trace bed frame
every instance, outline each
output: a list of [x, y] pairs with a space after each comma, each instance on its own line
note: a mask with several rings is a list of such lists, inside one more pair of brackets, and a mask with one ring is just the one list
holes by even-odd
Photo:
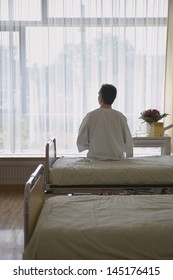
[[111, 185], [105, 184], [107, 185], [75, 185], [61, 186], [53, 184], [50, 181], [49, 175], [49, 171], [52, 166], [56, 161], [58, 159], [57, 155], [56, 140], [55, 138], [52, 138], [47, 141], [45, 152], [46, 158], [45, 171], [46, 169], [45, 184], [45, 192], [49, 193], [66, 194], [72, 193], [72, 194], [76, 193], [80, 194], [84, 193], [93, 194], [101, 194], [105, 193], [110, 194], [116, 194], [120, 192], [125, 190], [129, 192], [134, 194], [141, 193], [145, 193], [149, 194], [154, 192], [155, 193], [159, 193], [163, 191], [165, 192], [169, 191], [169, 189], [173, 187], [173, 181], [172, 184], [167, 185], [163, 184], [159, 185], [149, 185], [145, 184], [145, 186], [137, 185], [135, 184], [131, 185], [127, 184], [119, 185], [120, 184]]
[[[30, 247], [29, 251], [33, 252], [33, 255], [36, 247], [36, 253], [37, 251], [37, 245], [34, 245], [33, 251], [30, 246], [32, 242], [30, 244], [29, 240], [30, 242], [33, 236], [34, 238], [34, 234], [38, 234], [37, 232], [34, 232], [34, 230], [40, 215], [42, 209], [44, 209], [45, 197], [46, 196], [44, 191], [45, 169], [44, 167], [41, 163], [37, 168], [32, 174], [27, 182], [26, 182], [24, 194], [24, 246], [23, 259], [27, 259], [28, 254], [27, 253], [28, 246]], [[154, 217], [152, 211], [161, 203], [162, 215], [163, 224], [163, 231], [162, 228], [162, 224], [160, 224], [161, 228], [161, 234], [158, 230], [158, 228], [155, 229], [159, 232], [151, 232], [151, 235], [153, 235], [157, 238], [152, 238], [150, 235], [150, 231], [147, 233], [149, 238], [150, 238], [151, 243], [148, 247], [148, 258], [150, 258], [150, 246], [151, 248], [151, 256], [153, 256], [152, 254], [153, 250], [159, 251], [157, 256], [162, 259], [162, 256], [166, 259], [172, 259], [173, 255], [172, 245], [169, 246], [169, 241], [172, 243], [172, 235], [173, 223], [171, 219], [170, 218], [173, 212], [172, 203], [173, 196], [171, 195], [158, 195], [157, 197], [152, 195], [148, 195], [149, 198], [153, 197], [154, 201], [156, 202], [154, 207], [153, 205], [149, 203], [149, 205], [147, 209], [142, 207], [142, 211], [148, 210], [144, 214], [145, 214], [144, 223], [144, 232], [145, 230], [146, 216], [147, 218], [147, 222], [150, 215], [150, 210], [151, 212], [151, 216], [149, 224], [149, 229], [150, 229], [150, 225], [155, 225], [157, 219], [156, 218], [160, 219], [159, 217], [161, 214], [157, 215], [158, 212], [154, 212]], [[99, 210], [100, 208], [100, 202], [107, 198], [112, 197], [119, 197], [120, 200], [115, 200], [120, 202], [122, 202], [122, 210], [124, 207], [123, 201], [128, 203], [128, 198], [137, 198], [139, 197], [141, 202], [145, 205], [146, 201], [148, 206], [148, 200], [146, 196], [140, 195], [134, 196], [108, 196], [102, 195], [104, 196], [100, 196], [96, 195], [102, 199], [100, 200], [99, 201]], [[95, 197], [91, 195], [92, 196], [87, 196], [87, 200], [82, 200], [82, 205], [84, 205], [82, 208], [84, 209], [82, 215], [86, 215], [85, 208], [88, 204], [90, 200], [90, 198]], [[162, 251], [158, 250], [157, 244], [158, 240], [162, 240], [163, 245], [163, 256], [162, 253]], [[54, 195], [53, 199], [55, 202], [55, 197], [59, 197], [58, 204], [62, 202], [64, 198], [69, 196], [55, 196]], [[52, 247], [50, 248], [54, 248], [54, 243], [52, 243], [51, 238], [47, 238], [47, 241], [45, 241], [49, 247], [49, 241]], [[122, 214], [125, 219], [124, 222], [124, 226], [127, 222], [130, 217], [128, 214], [126, 219], [126, 215]], [[132, 213], [137, 213], [137, 217], [138, 215], [138, 211], [136, 212], [137, 203], [133, 203], [134, 209], [135, 212]], [[130, 226], [130, 231], [129, 233], [133, 235], [133, 230], [135, 231], [136, 227], [136, 222], [134, 228], [134, 230]], [[59, 206], [60, 212], [64, 209], [65, 211], [63, 202], [62, 205]], [[139, 238], [140, 246], [143, 246], [143, 239]], [[73, 207], [76, 202], [72, 201], [74, 203], [70, 204], [70, 209], [73, 209]], [[44, 258], [48, 259], [47, 254], [46, 252], [44, 257], [41, 253], [41, 258]], [[84, 196], [75, 196], [77, 202], [79, 198], [86, 197]], [[60, 233], [62, 236], [62, 227], [60, 224]], [[58, 244], [61, 244], [61, 239], [57, 239]], [[117, 226], [116, 222], [115, 221], [114, 230], [116, 230]], [[139, 259], [142, 256], [140, 252], [141, 249], [139, 249]], [[123, 232], [127, 232], [128, 228], [128, 225], [126, 230], [126, 226]], [[67, 250], [68, 247], [69, 241], [65, 245]], [[103, 217], [105, 213], [101, 212], [101, 217]], [[37, 235], [37, 239], [38, 243], [40, 239], [38, 235]], [[142, 222], [138, 220], [139, 227], [141, 223]], [[130, 245], [131, 243], [131, 237], [129, 237], [129, 239]], [[138, 235], [138, 230], [135, 236], [141, 236], [139, 235], [141, 234]], [[61, 254], [60, 257], [59, 254], [58, 250], [54, 250], [57, 251], [60, 258], [61, 258]], [[43, 222], [45, 221], [42, 219], [43, 224], [48, 224]], [[129, 207], [127, 204], [127, 209], [131, 209]], [[167, 226], [165, 227], [165, 222], [167, 222]], [[169, 202], [168, 206], [165, 201]], [[167, 250], [167, 248], [169, 252], [167, 256]], [[120, 208], [119, 210], [119, 214], [121, 212]], [[107, 213], [105, 216], [107, 220]], [[143, 214], [141, 217], [140, 215], [139, 217], [143, 218]], [[168, 196], [169, 197], [171, 198], [167, 200]], [[109, 199], [105, 201], [109, 202]], [[79, 229], [77, 227], [77, 233]], [[72, 211], [72, 217], [73, 215], [73, 210]], [[159, 198], [164, 198], [160, 200]], [[116, 211], [114, 212], [116, 216]], [[39, 249], [41, 247], [38, 247], [38, 251]], [[37, 257], [37, 252], [36, 254], [36, 259]], [[138, 257], [138, 252], [136, 256]], [[145, 259], [145, 253], [143, 256], [144, 256]], [[139, 209], [141, 210], [141, 206]], [[99, 224], [99, 220], [98, 218], [98, 222]], [[168, 241], [167, 238], [168, 237], [169, 240]], [[138, 241], [137, 243], [134, 244], [138, 244]], [[134, 201], [138, 201], [138, 199], [137, 200]], [[116, 205], [116, 203], [113, 204]], [[168, 225], [169, 228], [167, 228]], [[70, 247], [69, 250], [71, 250]], [[125, 200], [123, 199], [126, 198]], [[104, 203], [103, 206], [105, 205]], [[164, 219], [163, 217], [164, 214]], [[40, 224], [40, 219], [39, 222]], [[115, 240], [117, 239], [116, 237]], [[104, 248], [104, 243], [103, 246]]]
[[26, 181], [24, 192], [24, 248], [26, 247], [31, 237], [35, 227], [39, 215], [43, 206], [45, 198], [44, 194], [45, 174], [45, 169], [43, 164], [40, 164], [36, 169], [31, 175], [27, 182]]

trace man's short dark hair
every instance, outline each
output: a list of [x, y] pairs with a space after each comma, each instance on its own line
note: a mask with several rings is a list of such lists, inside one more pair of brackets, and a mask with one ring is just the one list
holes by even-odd
[[117, 90], [116, 87], [111, 84], [103, 84], [99, 91], [99, 94], [102, 98], [105, 104], [112, 105], [112, 103], [113, 103], [115, 99], [117, 94]]

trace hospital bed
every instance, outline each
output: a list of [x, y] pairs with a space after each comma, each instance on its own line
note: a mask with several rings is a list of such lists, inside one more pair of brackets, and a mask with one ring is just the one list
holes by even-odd
[[39, 165], [36, 170], [31, 176], [25, 185], [24, 204], [24, 246], [23, 259], [28, 260], [36, 259], [40, 260], [44, 259], [67, 260], [83, 260], [87, 259], [94, 260], [98, 260], [145, 259], [164, 260], [173, 259], [173, 195], [169, 194], [159, 195], [89, 195], [85, 194], [81, 195], [57, 195], [47, 198], [44, 192], [44, 176], [45, 170], [43, 165]]
[[108, 192], [111, 193], [115, 192], [119, 189], [129, 189], [133, 188], [133, 191], [143, 189], [147, 190], [154, 189], [166, 189], [173, 186], [173, 156], [169, 155], [161, 156], [155, 156], [125, 159], [116, 161], [105, 161], [89, 160], [85, 157], [72, 157], [64, 156], [58, 157], [56, 147], [56, 139], [52, 138], [47, 142], [46, 147], [46, 192], [54, 191], [57, 193], [72, 193], [76, 192], [81, 193], [90, 193], [95, 194]]

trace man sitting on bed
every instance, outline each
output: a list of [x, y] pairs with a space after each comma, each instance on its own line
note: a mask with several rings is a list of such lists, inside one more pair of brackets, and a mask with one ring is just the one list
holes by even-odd
[[133, 147], [131, 134], [128, 126], [126, 117], [120, 112], [116, 110], [112, 109], [112, 105], [116, 97], [117, 93], [117, 89], [113, 85], [109, 84], [104, 84], [99, 91], [98, 96], [98, 101], [101, 107], [97, 109], [88, 113], [83, 120], [80, 126], [77, 140], [77, 144], [79, 152], [86, 150], [88, 149], [87, 158], [91, 159], [104, 160], [119, 160], [128, 157], [132, 156], [133, 152]]

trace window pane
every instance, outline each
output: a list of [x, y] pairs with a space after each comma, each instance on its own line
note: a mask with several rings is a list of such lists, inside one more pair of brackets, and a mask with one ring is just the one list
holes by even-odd
[[31, 20], [29, 21], [37, 20], [41, 20], [41, 0], [0, 0], [0, 20], [22, 20], [26, 21]]
[[41, 18], [41, 0], [13, 0], [13, 10], [14, 8], [13, 15], [13, 19], [18, 20], [40, 20]]
[[8, 1], [6, 0], [0, 0], [0, 20], [8, 20], [9, 18], [8, 14], [8, 10], [9, 6], [8, 5]]
[[83, 17], [95, 18], [100, 17], [109, 17], [107, 18], [116, 17], [123, 17], [127, 18], [142, 17], [167, 17], [167, 9], [168, 1], [152, 0], [104, 0], [106, 1], [100, 0], [58, 0], [48, 0], [48, 17], [59, 18], [57, 17], [63, 18], [62, 17], [66, 18], [71, 17], [73, 18], [78, 17], [78, 18]]
[[[40, 137], [45, 140], [52, 135], [56, 136], [59, 150], [71, 149], [76, 150], [76, 138], [79, 125], [82, 118], [87, 112], [97, 107], [97, 92], [103, 81], [115, 84], [118, 89], [118, 96], [114, 107], [126, 114], [132, 132], [134, 132], [138, 123], [138, 118], [143, 108], [153, 105], [155, 107], [162, 108], [163, 98], [157, 98], [159, 91], [161, 96], [163, 91], [166, 36], [166, 27], [148, 27], [147, 30], [143, 27], [114, 28], [108, 27], [103, 28], [99, 27], [72, 28], [70, 27], [53, 27], [45, 28], [35, 27], [26, 29], [26, 57], [28, 80], [27, 102], [24, 120], [28, 128], [27, 135], [22, 136], [28, 140], [26, 147], [32, 143], [34, 147], [39, 149], [40, 145]], [[134, 124], [134, 114], [137, 120]]]
[[71, 0], [58, 0], [60, 1], [52, 0], [48, 0], [48, 17], [61, 17], [59, 18], [66, 17], [81, 17], [82, 11], [82, 7], [81, 0], [75, 0], [77, 1]]
[[16, 32], [0, 32], [0, 54], [1, 52], [0, 61], [0, 96], [0, 111], [1, 115], [0, 122], [0, 151], [7, 151], [14, 152], [15, 148], [20, 146], [20, 139], [21, 127], [20, 125], [21, 115], [19, 119], [16, 114], [20, 114], [21, 97], [20, 94], [20, 81], [19, 76], [20, 78], [19, 49], [19, 34]]

